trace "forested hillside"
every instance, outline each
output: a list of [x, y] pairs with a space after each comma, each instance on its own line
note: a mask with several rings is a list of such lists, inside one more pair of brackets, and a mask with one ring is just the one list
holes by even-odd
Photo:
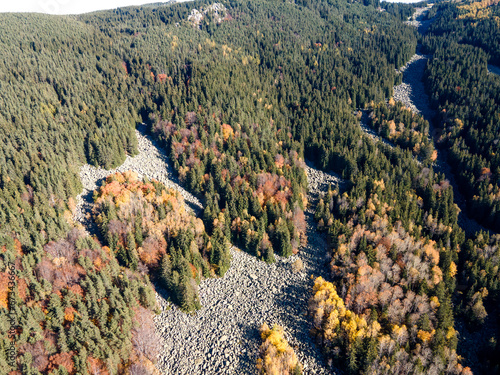
[[436, 136], [439, 146], [447, 150], [449, 163], [454, 166], [454, 173], [467, 202], [467, 212], [493, 232], [487, 233], [478, 233], [464, 244], [460, 255], [459, 281], [463, 294], [458, 311], [463, 316], [471, 330], [481, 330], [485, 338], [475, 343], [481, 350], [482, 370], [486, 373], [499, 372], [498, 351], [499, 326], [484, 325], [489, 315], [489, 322], [500, 317], [498, 305], [498, 283], [500, 279], [497, 234], [500, 229], [500, 201], [499, 196], [500, 166], [498, 137], [500, 133], [498, 109], [500, 101], [500, 78], [489, 71], [490, 64], [500, 64], [498, 44], [500, 40], [499, 8], [497, 2], [491, 1], [456, 3], [444, 3], [434, 7], [427, 17], [436, 17], [423, 41], [423, 48], [434, 57], [427, 66], [425, 81], [433, 105], [437, 112], [436, 121]]
[[[426, 84], [438, 113], [438, 146], [447, 147], [472, 216], [497, 232], [499, 219], [498, 80], [487, 73], [486, 64], [498, 62], [498, 39], [484, 34], [498, 26], [496, 5], [439, 5], [435, 23], [423, 39], [405, 21], [415, 7], [343, 0], [251, 1], [231, 0], [215, 3], [207, 1], [125, 8], [76, 16], [0, 14], [0, 145], [0, 333], [0, 367], [24, 374], [132, 374], [157, 373], [158, 349], [152, 318], [158, 312], [155, 290], [187, 313], [201, 308], [197, 285], [204, 279], [222, 277], [230, 266], [230, 243], [268, 263], [299, 254], [315, 232], [306, 226], [305, 211], [309, 204], [305, 164], [306, 158], [321, 169], [339, 174], [345, 181], [341, 188], [331, 187], [315, 208], [318, 228], [328, 236], [329, 279], [312, 280], [308, 317], [329, 369], [341, 368], [348, 373], [471, 373], [466, 361], [456, 354], [458, 336], [453, 316], [460, 311], [472, 326], [479, 326], [498, 297], [498, 236], [480, 233], [468, 240], [458, 224], [458, 210], [450, 183], [431, 166], [436, 157], [428, 121], [391, 99], [394, 85], [401, 79], [396, 70], [414, 55], [418, 40], [434, 57], [427, 66]], [[90, 237], [72, 219], [81, 187], [78, 168], [86, 163], [111, 169], [137, 153], [136, 125], [142, 123], [164, 149], [182, 184], [204, 203], [199, 218], [187, 210], [179, 193], [131, 172], [112, 174], [94, 192], [91, 217], [100, 232]], [[300, 373], [302, 368], [281, 327], [263, 326], [258, 372]], [[365, 112], [373, 129], [392, 145], [373, 142], [358, 125]], [[457, 292], [457, 282], [470, 288], [464, 297]], [[452, 34], [454, 22], [466, 26]]]
[[437, 134], [438, 142], [449, 150], [449, 159], [451, 164], [456, 165], [457, 178], [468, 201], [467, 206], [469, 213], [497, 233], [500, 229], [500, 210], [499, 185], [500, 161], [498, 139], [499, 131], [498, 104], [500, 100], [500, 79], [496, 76], [488, 73], [487, 64], [495, 64], [500, 62], [498, 55], [498, 45], [500, 38], [500, 26], [498, 22], [498, 6], [484, 1], [463, 5], [442, 4], [436, 10], [438, 16], [431, 26], [428, 35], [424, 38], [423, 45], [426, 51], [433, 54], [434, 58], [427, 68], [426, 83], [432, 103], [439, 112]]
[[[314, 330], [328, 357], [351, 373], [384, 373], [388, 367], [396, 373], [442, 373], [447, 368], [456, 373], [467, 373], [459, 363], [456, 352], [457, 339], [453, 321], [452, 296], [456, 285], [457, 253], [465, 235], [457, 224], [458, 207], [453, 203], [453, 190], [443, 176], [415, 161], [411, 153], [380, 143], [376, 145], [367, 143], [356, 163], [357, 176], [352, 177], [353, 187], [347, 191], [331, 190], [318, 204], [316, 214], [319, 228], [327, 231], [331, 246], [331, 283], [320, 278], [315, 282], [314, 293], [310, 301], [310, 310], [314, 323]], [[373, 111], [374, 122], [380, 117], [393, 123], [425, 123], [419, 115], [408, 118], [408, 111], [396, 105], [384, 110], [385, 104]], [[414, 146], [410, 143], [407, 147], [413, 152]]]

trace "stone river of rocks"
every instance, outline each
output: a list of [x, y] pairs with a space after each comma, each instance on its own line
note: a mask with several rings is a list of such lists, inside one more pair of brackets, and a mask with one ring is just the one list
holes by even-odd
[[[335, 372], [325, 364], [319, 349], [310, 335], [311, 323], [305, 314], [314, 276], [327, 276], [326, 242], [322, 234], [316, 232], [312, 209], [320, 193], [341, 182], [339, 177], [316, 170], [308, 163], [306, 170], [309, 186], [309, 198], [311, 205], [306, 211], [308, 243], [298, 254], [286, 259], [278, 256], [276, 264], [267, 264], [233, 246], [231, 250], [232, 257], [231, 266], [223, 278], [211, 278], [202, 281], [199, 287], [202, 309], [192, 314], [185, 314], [169, 301], [167, 292], [157, 287], [157, 299], [161, 312], [155, 319], [157, 333], [161, 343], [158, 367], [163, 374], [254, 374], [260, 339], [258, 329], [262, 323], [278, 324], [284, 327], [286, 337], [294, 348], [306, 374], [330, 374]], [[107, 176], [118, 171], [134, 170], [141, 177], [157, 180], [181, 192], [187, 204], [198, 214], [203, 206], [199, 200], [181, 187], [175, 177], [167, 157], [160, 147], [145, 133], [144, 126], [139, 126], [137, 133], [139, 154], [126, 160], [120, 167], [110, 170], [85, 165], [79, 170], [84, 190], [78, 197], [74, 220], [82, 224], [89, 234], [98, 233], [90, 217], [93, 190], [97, 188]], [[292, 267], [299, 257], [303, 263], [303, 269], [298, 271]]]
[[[399, 70], [403, 75], [402, 83], [394, 87], [394, 99], [403, 103], [413, 111], [420, 114], [429, 122], [430, 138], [434, 139], [434, 127], [433, 123], [434, 111], [431, 109], [429, 99], [424, 87], [423, 78], [427, 62], [433, 56], [424, 55], [419, 52], [419, 45], [416, 54]], [[481, 230], [487, 230], [466, 214], [466, 203], [465, 199], [458, 189], [458, 185], [453, 174], [450, 166], [447, 162], [447, 157], [446, 150], [438, 149], [438, 156], [433, 166], [434, 170], [443, 173], [453, 188], [455, 201], [461, 211], [459, 215], [459, 224], [467, 234], [471, 234]], [[431, 6], [424, 8], [419, 8], [411, 19], [407, 23], [418, 28], [421, 33], [425, 33], [432, 20], [420, 21], [420, 19]]]
[[[204, 279], [199, 286], [199, 291], [202, 309], [191, 315], [185, 314], [173, 305], [165, 300], [163, 292], [158, 293], [157, 298], [162, 310], [156, 321], [162, 345], [159, 367], [165, 374], [250, 374], [256, 372], [255, 367], [260, 341], [258, 328], [265, 322], [271, 325], [278, 324], [284, 327], [285, 335], [293, 347], [303, 367], [304, 374], [331, 374], [335, 372], [324, 363], [320, 350], [310, 335], [311, 323], [305, 314], [307, 310], [307, 302], [313, 283], [312, 276], [326, 276], [327, 269], [326, 246], [324, 236], [316, 232], [312, 209], [308, 208], [306, 213], [308, 236], [308, 245], [296, 255], [286, 259], [277, 256], [277, 262], [271, 265], [261, 261], [235, 247], [231, 249], [232, 259], [230, 268], [223, 278]], [[310, 190], [309, 197], [313, 205], [319, 193], [325, 191], [330, 183], [334, 187], [341, 180], [332, 174], [326, 174], [307, 165], [306, 169]], [[300, 256], [303, 263], [303, 270], [295, 272], [292, 266]]]
[[[430, 137], [434, 140], [434, 126], [433, 121], [434, 113], [430, 107], [429, 100], [424, 88], [423, 79], [427, 60], [433, 57], [420, 54], [417, 47], [417, 52], [400, 71], [403, 75], [402, 83], [394, 88], [394, 99], [402, 102], [416, 113], [420, 113], [429, 123]], [[466, 360], [462, 362], [465, 366], [470, 366], [475, 373], [479, 373], [479, 356], [482, 346], [477, 344], [481, 341], [481, 337], [495, 331], [499, 323], [495, 316], [488, 316], [482, 330], [475, 332], [469, 332], [462, 318], [457, 318], [455, 326], [459, 333], [458, 354], [465, 355]], [[443, 173], [453, 188], [455, 202], [461, 210], [459, 217], [459, 224], [467, 234], [471, 235], [480, 230], [491, 232], [469, 217], [466, 212], [466, 200], [460, 192], [451, 168], [447, 161], [446, 150], [438, 150], [438, 156], [433, 166], [434, 170]], [[425, 33], [432, 20], [418, 21], [420, 17], [426, 12], [428, 8], [421, 8], [407, 23], [416, 27], [421, 33]], [[489, 65], [488, 69], [490, 73], [500, 75], [500, 68]]]

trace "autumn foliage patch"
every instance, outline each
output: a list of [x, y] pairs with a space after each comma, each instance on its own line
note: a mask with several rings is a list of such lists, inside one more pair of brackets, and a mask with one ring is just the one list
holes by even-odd
[[262, 341], [263, 341], [260, 347], [260, 355], [257, 361], [257, 367], [259, 374], [266, 375], [297, 375], [302, 374], [301, 366], [292, 348], [288, 343], [284, 336], [284, 329], [276, 324], [271, 330], [265, 322], [260, 329]]

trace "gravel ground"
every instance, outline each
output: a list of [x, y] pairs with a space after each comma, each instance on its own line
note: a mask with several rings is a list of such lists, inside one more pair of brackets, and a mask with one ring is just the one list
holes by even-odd
[[[328, 272], [326, 252], [327, 246], [324, 236], [316, 231], [313, 215], [313, 208], [320, 192], [325, 192], [329, 184], [338, 184], [342, 182], [337, 176], [316, 170], [308, 163], [306, 169], [309, 185], [309, 198], [311, 205], [306, 211], [308, 243], [298, 254], [286, 259], [277, 256], [277, 263], [270, 265], [262, 262], [235, 247], [231, 249], [232, 259], [230, 268], [223, 278], [211, 278], [202, 281], [199, 287], [202, 309], [192, 314], [185, 314], [168, 301], [168, 292], [157, 288], [157, 300], [162, 311], [155, 319], [157, 333], [162, 345], [157, 367], [165, 374], [244, 374], [255, 373], [255, 366], [260, 340], [258, 329], [262, 323], [278, 324], [284, 327], [286, 337], [294, 348], [306, 374], [333, 374], [337, 372], [325, 363], [319, 349], [309, 334], [312, 325], [305, 315], [309, 294], [313, 284], [313, 277], [319, 276], [328, 277]], [[127, 157], [125, 163], [111, 171], [84, 165], [79, 172], [85, 190], [77, 197], [77, 209], [73, 218], [92, 234], [97, 230], [90, 219], [92, 193], [108, 175], [118, 171], [134, 170], [139, 176], [157, 180], [180, 191], [189, 206], [197, 215], [203, 207], [200, 201], [180, 186], [165, 155], [152, 139], [144, 133], [144, 126], [137, 131], [139, 154], [134, 157]], [[433, 117], [423, 87], [422, 78], [427, 56], [416, 54], [401, 70], [403, 74], [403, 83], [395, 88], [394, 97], [428, 119]], [[444, 164], [443, 170], [454, 186], [455, 197], [459, 196], [453, 177], [440, 152], [437, 164]], [[291, 265], [299, 258], [304, 262], [303, 271], [294, 272]]]
[[401, 84], [394, 87], [394, 99], [403, 103], [414, 112], [422, 115], [427, 119], [432, 117], [433, 113], [429, 106], [429, 102], [422, 79], [429, 56], [424, 55], [417, 53], [402, 67], [398, 70], [403, 74], [403, 80]]

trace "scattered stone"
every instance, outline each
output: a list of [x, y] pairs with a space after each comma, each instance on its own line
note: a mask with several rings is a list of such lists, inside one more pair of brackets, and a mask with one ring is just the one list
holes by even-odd
[[[232, 259], [230, 268], [223, 278], [210, 278], [202, 281], [199, 288], [202, 309], [192, 314], [185, 314], [168, 301], [168, 292], [157, 286], [156, 298], [161, 312], [155, 319], [156, 331], [161, 343], [161, 349], [157, 365], [161, 372], [167, 374], [202, 374], [254, 373], [257, 353], [261, 342], [258, 328], [264, 322], [281, 325], [297, 347], [296, 353], [300, 361], [307, 364], [305, 373], [333, 374], [325, 363], [319, 347], [310, 336], [311, 322], [304, 316], [313, 281], [304, 275], [311, 274], [326, 277], [328, 268], [324, 256], [327, 246], [324, 236], [316, 231], [312, 208], [307, 208], [306, 215], [309, 242], [300, 252], [305, 272], [292, 272], [292, 264], [300, 258], [298, 254], [285, 259], [276, 255], [276, 263], [270, 265], [234, 247], [231, 248]], [[93, 193], [109, 174], [131, 170], [137, 172], [139, 178], [155, 179], [169, 187], [178, 190], [184, 198], [188, 208], [199, 214], [203, 208], [201, 202], [180, 185], [164, 151], [144, 132], [146, 127], [142, 126], [136, 131], [139, 155], [128, 157], [120, 167], [110, 170], [85, 165], [80, 168], [83, 191], [77, 198], [77, 207], [74, 214], [74, 221], [78, 223], [90, 234], [97, 234], [97, 229], [90, 215], [93, 201]], [[310, 189], [309, 202], [315, 203], [320, 192], [325, 192], [329, 185], [337, 186], [343, 182], [338, 176], [316, 170], [308, 163], [306, 172]], [[247, 273], [250, 280], [241, 277]], [[227, 347], [221, 349], [221, 342]]]
[[[433, 141], [435, 132], [433, 123], [434, 111], [431, 109], [429, 99], [424, 87], [423, 78], [427, 62], [433, 56], [424, 55], [419, 53], [417, 47], [417, 53], [400, 70], [403, 75], [403, 82], [399, 85], [394, 87], [394, 99], [403, 103], [415, 113], [421, 114], [429, 123], [429, 138]], [[466, 202], [465, 198], [460, 192], [451, 168], [447, 161], [447, 153], [446, 149], [436, 149], [437, 153], [437, 158], [433, 164], [434, 171], [443, 173], [453, 188], [455, 202], [461, 210], [458, 219], [458, 223], [467, 234], [472, 234], [480, 230], [489, 231], [467, 215], [466, 210]], [[422, 9], [416, 17], [417, 19], [431, 7], [421, 8]], [[419, 31], [423, 34], [426, 29]]]
[[434, 4], [428, 4], [426, 7], [416, 8], [414, 14], [408, 18], [408, 19], [405, 23], [412, 26], [416, 27], [419, 31], [420, 33], [425, 34], [430, 25], [433, 21], [433, 19], [425, 20], [423, 20], [423, 16], [432, 8]]

